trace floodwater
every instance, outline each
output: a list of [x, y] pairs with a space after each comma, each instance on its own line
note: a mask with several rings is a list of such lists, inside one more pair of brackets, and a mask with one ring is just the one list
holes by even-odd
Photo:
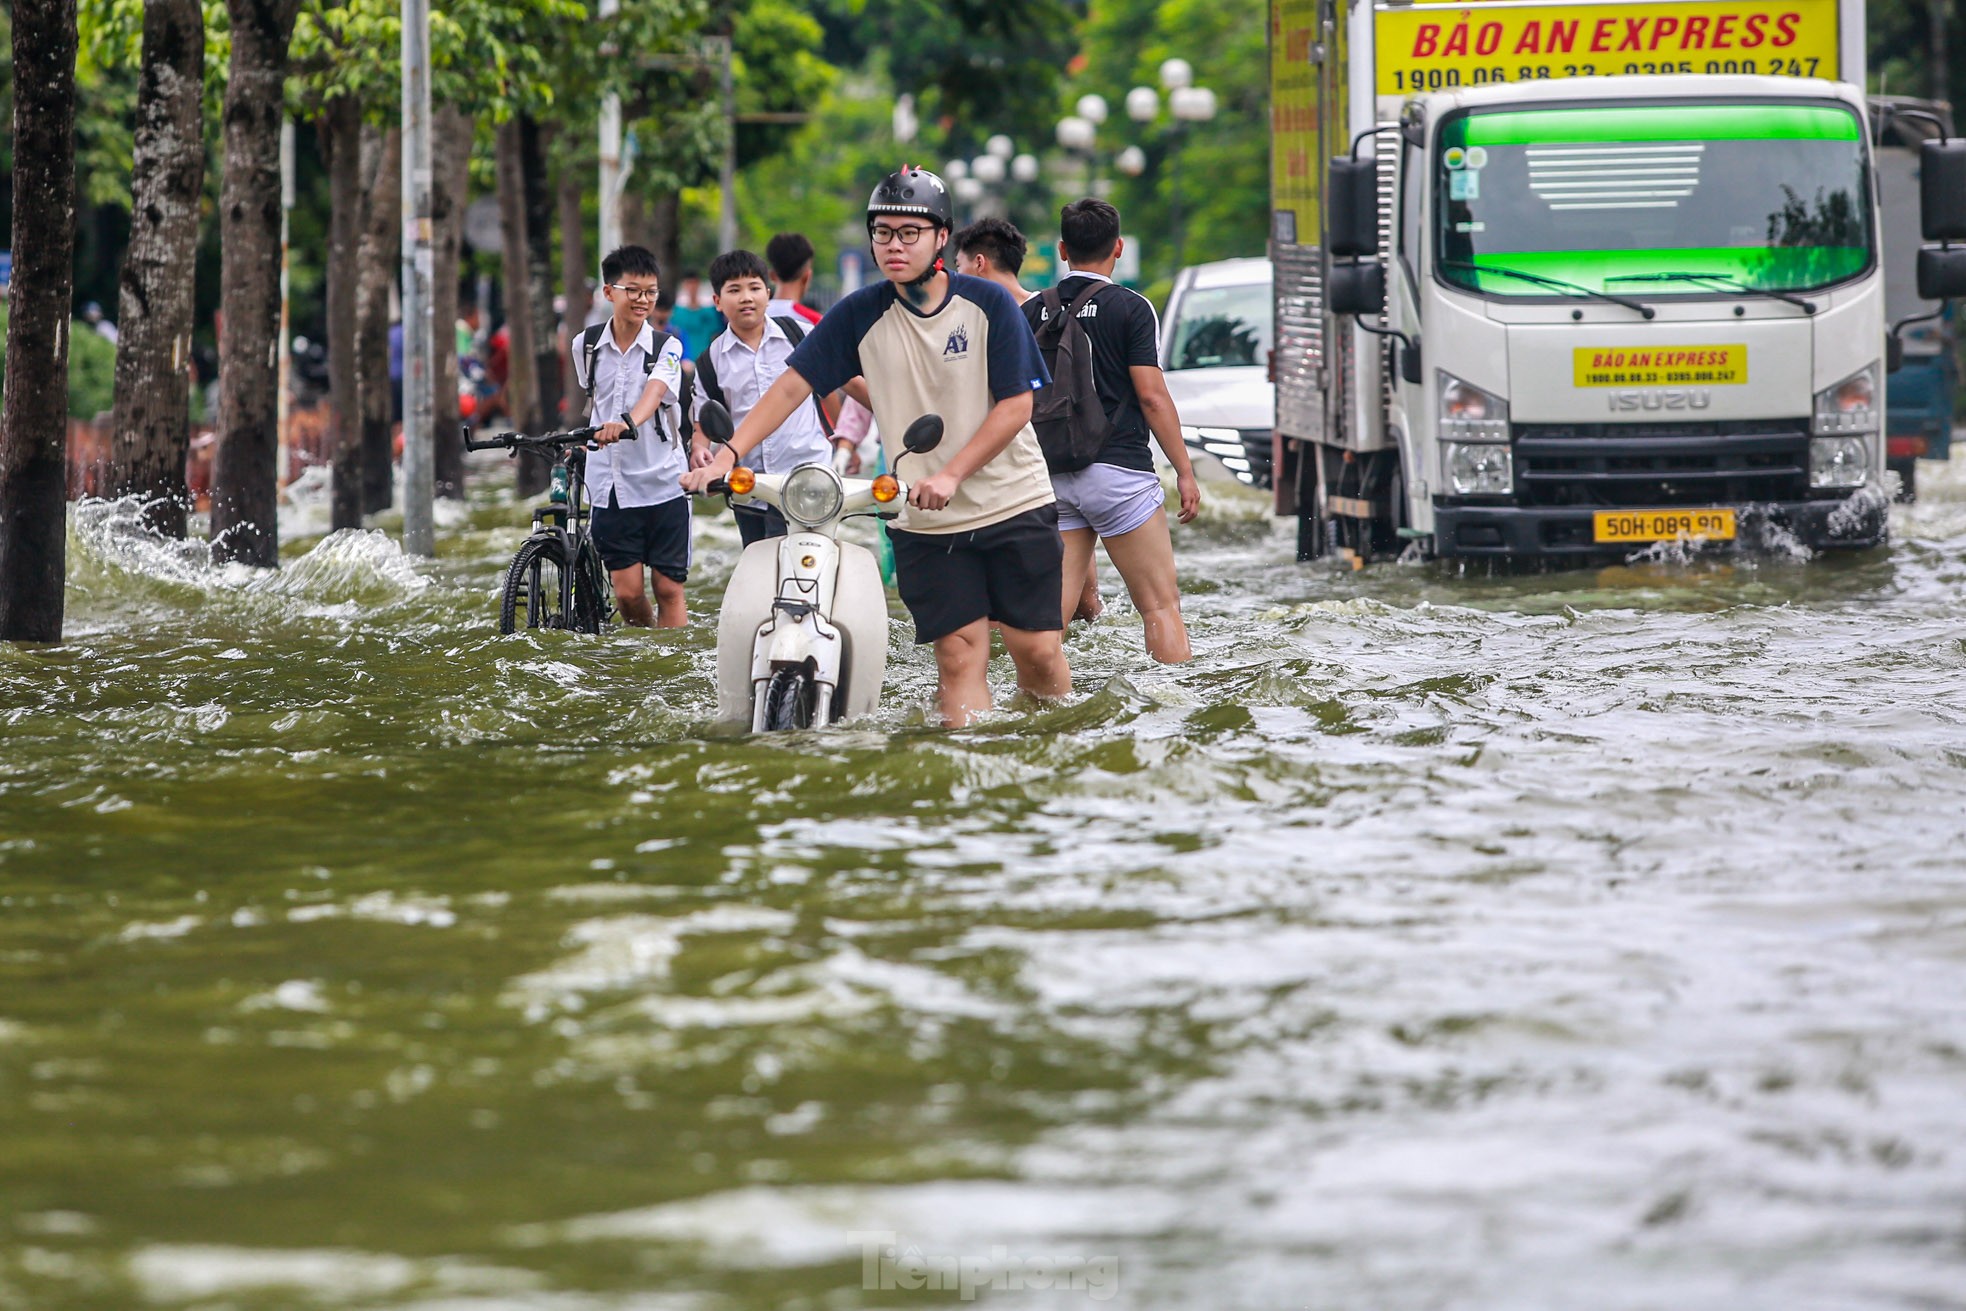
[[1149, 666], [1124, 603], [1069, 639], [1075, 698], [952, 734], [922, 726], [933, 671], [897, 623], [887, 703], [877, 721], [764, 741], [710, 729], [713, 601], [734, 557], [727, 520], [703, 527], [688, 632], [497, 637], [493, 593], [525, 514], [487, 493], [447, 523], [436, 563], [411, 563], [380, 533], [296, 540], [277, 575], [226, 569], [133, 535], [128, 506], [86, 505], [75, 514], [69, 644], [0, 658], [0, 1309], [627, 1311], [927, 1306], [1563, 1310], [1966, 1308], [1966, 467], [1929, 466], [1891, 550], [1814, 562], [1675, 559], [1524, 578], [1463, 577], [1444, 567], [1300, 568], [1259, 505], [1226, 505], [1178, 538], [1197, 659], [1178, 671]]

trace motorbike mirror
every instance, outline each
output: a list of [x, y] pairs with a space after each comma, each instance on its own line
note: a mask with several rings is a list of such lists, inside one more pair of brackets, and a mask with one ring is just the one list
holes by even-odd
[[698, 423], [707, 438], [715, 443], [727, 444], [734, 434], [734, 424], [729, 412], [722, 403], [707, 400], [700, 408], [698, 415]]
[[944, 435], [944, 422], [940, 415], [926, 414], [913, 421], [904, 432], [902, 441], [906, 452], [918, 454], [929, 452], [938, 446]]

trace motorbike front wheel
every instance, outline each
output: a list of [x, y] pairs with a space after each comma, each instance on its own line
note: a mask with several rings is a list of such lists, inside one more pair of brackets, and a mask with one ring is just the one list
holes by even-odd
[[500, 632], [508, 635], [520, 628], [567, 628], [571, 626], [565, 602], [570, 589], [570, 566], [562, 543], [551, 537], [532, 537], [521, 545], [510, 566], [501, 597]]
[[817, 687], [808, 668], [801, 665], [775, 670], [765, 689], [763, 727], [767, 732], [809, 728], [813, 724]]

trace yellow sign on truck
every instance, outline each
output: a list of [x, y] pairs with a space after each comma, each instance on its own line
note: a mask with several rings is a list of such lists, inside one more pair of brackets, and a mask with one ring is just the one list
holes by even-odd
[[1378, 9], [1375, 16], [1375, 84], [1379, 95], [1403, 95], [1454, 87], [1584, 76], [1695, 73], [1838, 78], [1838, 0], [1652, 0], [1626, 4], [1526, 4], [1504, 5], [1423, 4]]

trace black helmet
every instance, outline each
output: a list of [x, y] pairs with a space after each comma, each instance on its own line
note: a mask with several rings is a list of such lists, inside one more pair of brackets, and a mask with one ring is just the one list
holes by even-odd
[[953, 208], [948, 189], [941, 178], [933, 173], [915, 166], [908, 166], [887, 176], [874, 190], [868, 202], [866, 213], [868, 227], [871, 232], [876, 217], [882, 215], [910, 215], [924, 218], [945, 229], [953, 227]]

